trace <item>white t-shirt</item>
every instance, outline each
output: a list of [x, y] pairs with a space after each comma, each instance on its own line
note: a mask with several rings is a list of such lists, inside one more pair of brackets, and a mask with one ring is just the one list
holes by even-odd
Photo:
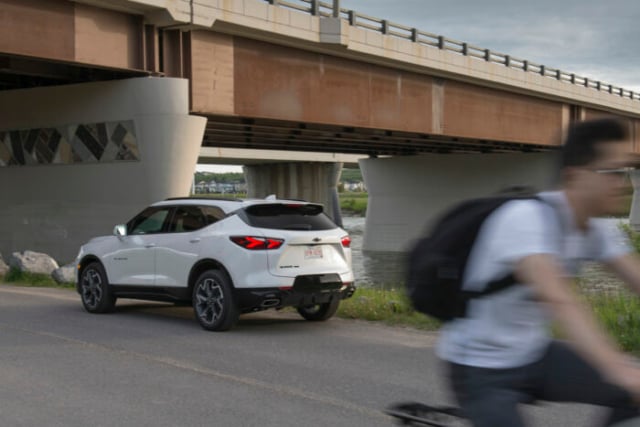
[[[516, 200], [506, 203], [489, 216], [481, 228], [469, 258], [463, 288], [469, 290], [481, 290], [488, 282], [499, 279], [513, 272], [515, 264], [525, 256], [536, 254], [553, 254], [570, 275], [577, 275], [582, 260], [609, 260], [628, 253], [630, 248], [623, 234], [613, 222], [596, 219], [590, 220], [588, 232], [582, 232], [576, 228], [567, 200], [563, 192], [548, 192], [539, 194], [547, 203], [536, 200]], [[488, 368], [511, 368], [531, 363], [541, 357], [550, 341], [549, 332], [550, 315], [542, 304], [536, 301], [532, 289], [524, 284], [518, 284], [493, 294], [471, 300], [467, 307], [467, 316], [447, 323], [442, 328], [437, 348], [437, 355], [443, 359], [460, 364]]]

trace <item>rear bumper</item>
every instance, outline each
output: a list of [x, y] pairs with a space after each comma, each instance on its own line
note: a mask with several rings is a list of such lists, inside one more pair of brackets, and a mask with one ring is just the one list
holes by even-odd
[[270, 308], [279, 308], [289, 306], [303, 306], [327, 303], [336, 298], [345, 299], [352, 296], [356, 288], [353, 283], [343, 283], [338, 274], [328, 274], [326, 275], [318, 275], [298, 276], [295, 280], [293, 286], [288, 287], [250, 288], [236, 288], [236, 297], [239, 308], [243, 312], [249, 312], [262, 310]]

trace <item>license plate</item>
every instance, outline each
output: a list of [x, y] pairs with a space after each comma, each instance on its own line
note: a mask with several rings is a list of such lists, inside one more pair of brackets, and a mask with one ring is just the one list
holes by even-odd
[[318, 259], [323, 258], [323, 254], [322, 247], [320, 246], [311, 246], [313, 247], [308, 247], [305, 249], [304, 256], [305, 259]]

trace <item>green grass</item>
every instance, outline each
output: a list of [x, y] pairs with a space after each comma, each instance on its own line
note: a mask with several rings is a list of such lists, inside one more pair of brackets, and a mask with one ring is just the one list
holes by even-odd
[[635, 250], [636, 252], [640, 253], [640, 233], [633, 231], [630, 225], [628, 224], [620, 224], [620, 227], [625, 234], [627, 235], [632, 246]]
[[601, 323], [605, 328], [616, 340], [621, 348], [625, 351], [640, 355], [640, 300], [637, 296], [622, 292], [617, 293], [598, 293], [585, 296], [585, 298]]
[[4, 277], [0, 276], [0, 282], [10, 283], [11, 284], [30, 287], [41, 287], [64, 288], [74, 288], [76, 284], [70, 283], [58, 284], [50, 275], [42, 274], [36, 274], [23, 272], [17, 269], [12, 267]]
[[356, 215], [365, 216], [368, 202], [368, 193], [350, 192], [343, 192], [339, 194], [340, 206], [343, 213], [347, 213], [352, 215]]
[[426, 330], [437, 330], [440, 326], [440, 322], [434, 319], [415, 311], [402, 290], [388, 290], [366, 289], [359, 288], [354, 295], [354, 296], [341, 302], [337, 315], [343, 318], [364, 320], [381, 322], [391, 325], [395, 325], [408, 326]]
[[[414, 311], [402, 290], [382, 290], [365, 288], [357, 290], [353, 297], [342, 301], [337, 316], [342, 318], [367, 320], [391, 325], [411, 327], [431, 331], [437, 331], [442, 323], [430, 317]], [[617, 293], [594, 293], [583, 296], [601, 323], [624, 351], [640, 356], [640, 298], [623, 292]], [[561, 336], [558, 331], [554, 328], [554, 335]]]

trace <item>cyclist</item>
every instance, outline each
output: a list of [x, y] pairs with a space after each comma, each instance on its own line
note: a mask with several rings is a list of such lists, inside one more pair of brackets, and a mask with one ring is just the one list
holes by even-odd
[[[447, 362], [452, 389], [464, 413], [476, 427], [515, 427], [525, 425], [517, 404], [535, 399], [586, 403], [612, 408], [604, 426], [637, 416], [640, 399], [640, 369], [613, 343], [573, 291], [571, 278], [577, 274], [581, 261], [589, 259], [603, 262], [640, 293], [640, 258], [632, 252], [620, 230], [596, 218], [611, 213], [620, 203], [628, 184], [627, 173], [632, 161], [627, 125], [612, 119], [579, 122], [570, 128], [562, 147], [559, 189], [538, 195], [543, 201], [532, 199], [510, 201], [496, 210], [485, 221], [472, 250], [464, 281], [464, 289], [479, 290], [488, 283], [513, 272], [518, 284], [496, 293], [471, 300], [465, 317], [451, 321], [443, 327], [437, 348], [438, 355]], [[557, 322], [567, 336], [566, 341], [552, 340], [549, 324], [553, 319]]]

